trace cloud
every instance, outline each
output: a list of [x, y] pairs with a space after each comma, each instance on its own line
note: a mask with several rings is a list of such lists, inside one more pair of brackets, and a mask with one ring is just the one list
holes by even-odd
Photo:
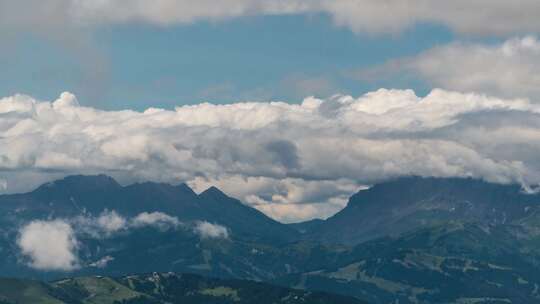
[[535, 36], [526, 36], [519, 38], [513, 38], [499, 44], [487, 45], [475, 43], [453, 43], [428, 50], [414, 57], [390, 61], [384, 65], [370, 69], [361, 71], [357, 74], [361, 79], [380, 78], [386, 78], [393, 74], [407, 74], [416, 75], [431, 85], [452, 90], [482, 92], [497, 96], [508, 97], [526, 97], [536, 102], [540, 102], [540, 42]]
[[146, 212], [141, 213], [131, 220], [131, 227], [137, 227], [152, 226], [157, 227], [163, 230], [173, 227], [173, 228], [179, 226], [181, 223], [177, 217], [174, 217], [161, 212], [152, 212], [150, 213]]
[[[150, 108], [143, 112], [128, 111], [104, 111], [78, 105], [74, 96], [68, 92], [53, 102], [39, 101], [27, 96], [19, 95], [0, 99], [0, 168], [3, 177], [10, 185], [8, 192], [28, 191], [40, 184], [66, 175], [104, 173], [112, 175], [123, 183], [145, 180], [176, 183], [183, 180], [200, 192], [212, 184], [279, 219], [294, 221], [314, 217], [326, 217], [343, 206], [350, 195], [365, 185], [397, 176], [412, 175], [446, 177], [452, 176], [482, 178], [491, 182], [533, 185], [540, 183], [540, 162], [536, 159], [540, 149], [540, 105], [525, 99], [505, 99], [470, 93], [466, 94], [438, 89], [421, 98], [410, 90], [391, 90], [381, 89], [358, 97], [337, 95], [327, 99], [307, 98], [300, 104], [243, 102], [223, 105], [203, 104], [178, 107], [173, 110]], [[124, 223], [112, 214], [103, 217], [102, 226], [118, 230]], [[160, 218], [155, 214], [147, 214], [146, 220]], [[125, 219], [129, 227], [132, 219]]]
[[76, 252], [78, 245], [74, 232], [69, 223], [59, 220], [53, 221], [34, 221], [21, 228], [19, 237], [17, 241], [22, 253], [30, 259], [29, 267], [43, 270], [68, 271], [79, 268], [79, 262]]
[[22, 0], [18, 1], [0, 0], [0, 27], [9, 28], [17, 27], [30, 29], [34, 31], [52, 29], [59, 32], [63, 29], [81, 28], [85, 29], [110, 24], [119, 24], [142, 22], [162, 26], [191, 23], [203, 20], [216, 21], [244, 16], [263, 15], [314, 14], [324, 14], [330, 16], [338, 26], [344, 26], [356, 32], [381, 33], [391, 33], [400, 32], [418, 23], [431, 23], [442, 24], [460, 33], [480, 35], [506, 35], [514, 33], [539, 32], [540, 24], [536, 12], [540, 10], [540, 3], [535, 0], [521, 0], [518, 5], [512, 2], [500, 0], [484, 0], [470, 1], [460, 0], [443, 2], [439, 1], [421, 0], [414, 1], [396, 0], [383, 1], [375, 0], [280, 0], [276, 1], [254, 0], [228, 0], [220, 1], [200, 0], [196, 2], [181, 0], [158, 0], [149, 2], [140, 0], [116, 1], [112, 0], [92, 1], [64, 0], [46, 0], [42, 1]]
[[[159, 212], [143, 212], [132, 218], [126, 218], [113, 211], [104, 210], [98, 217], [83, 215], [74, 218], [49, 220], [45, 221], [39, 220], [32, 221], [19, 229], [18, 246], [24, 256], [29, 259], [29, 266], [36, 269], [51, 271], [70, 271], [80, 268], [81, 262], [77, 254], [80, 244], [76, 236], [87, 238], [101, 239], [112, 237], [121, 232], [128, 233], [134, 229], [151, 226], [163, 230], [177, 227], [181, 224], [178, 218]], [[99, 260], [88, 264], [89, 267], [103, 268], [115, 258], [109, 256], [105, 256]]]
[[105, 209], [101, 214], [96, 217], [90, 215], [84, 214], [71, 219], [63, 219], [67, 222], [71, 223], [75, 228], [77, 233], [83, 233], [94, 238], [104, 238], [109, 237], [119, 232], [129, 229], [129, 224], [128, 219], [120, 215], [114, 210], [110, 211]]
[[104, 211], [96, 220], [96, 224], [104, 230], [105, 232], [110, 233], [116, 232], [122, 229], [126, 228], [127, 223], [126, 219], [117, 214], [115, 211]]
[[418, 23], [432, 23], [444, 25], [457, 32], [470, 35], [505, 35], [513, 33], [536, 32], [540, 29], [540, 23], [529, 10], [538, 10], [540, 5], [537, 1], [531, 0], [520, 1], [519, 6], [502, 0], [487, 0], [467, 1], [463, 0], [449, 1], [441, 1], [419, 0], [415, 1], [397, 0], [384, 1], [372, 0], [330, 0], [319, 2], [323, 11], [330, 14], [338, 25], [346, 26], [357, 32], [384, 33], [393, 33], [402, 31]]
[[194, 230], [201, 238], [206, 239], [225, 239], [229, 238], [229, 232], [227, 228], [218, 224], [213, 224], [205, 221], [201, 221], [196, 223]]
[[77, 227], [76, 232], [78, 233], [82, 233], [94, 238], [105, 238], [113, 236], [120, 232], [128, 232], [133, 229], [148, 227], [154, 227], [161, 230], [165, 230], [178, 227], [181, 223], [178, 218], [161, 212], [143, 212], [131, 218], [122, 216], [115, 211], [104, 210], [100, 215], [96, 217], [89, 215], [84, 215], [78, 216], [72, 219], [65, 219], [65, 221], [73, 224], [73, 226]]

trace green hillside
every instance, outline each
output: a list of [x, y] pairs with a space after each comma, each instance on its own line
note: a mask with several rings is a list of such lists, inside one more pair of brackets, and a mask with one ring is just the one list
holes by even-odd
[[147, 304], [170, 303], [195, 304], [226, 304], [230, 303], [241, 304], [253, 303], [284, 304], [309, 303], [316, 304], [331, 304], [335, 303], [350, 304], [359, 304], [363, 302], [353, 298], [319, 292], [310, 292], [280, 287], [267, 284], [240, 280], [226, 280], [210, 279], [190, 274], [159, 274], [155, 273], [147, 275], [135, 275], [119, 278], [114, 278], [98, 276], [73, 278], [47, 283], [18, 279], [0, 279], [0, 304], [7, 304]]

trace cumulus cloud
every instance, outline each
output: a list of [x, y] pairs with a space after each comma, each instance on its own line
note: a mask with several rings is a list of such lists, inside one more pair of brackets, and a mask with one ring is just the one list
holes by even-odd
[[79, 261], [76, 253], [78, 245], [74, 231], [69, 223], [59, 220], [53, 221], [34, 221], [21, 228], [19, 237], [17, 242], [23, 254], [30, 259], [29, 266], [42, 270], [65, 271], [73, 270], [79, 267]]
[[104, 0], [100, 1], [50, 0], [39, 1], [25, 0], [16, 1], [0, 0], [0, 26], [23, 27], [35, 29], [53, 28], [59, 31], [67, 26], [87, 28], [107, 24], [115, 24], [133, 22], [144, 22], [161, 26], [190, 23], [202, 20], [220, 20], [244, 16], [260, 15], [309, 14], [325, 14], [331, 17], [337, 25], [347, 27], [356, 32], [383, 33], [399, 32], [417, 23], [432, 23], [441, 24], [461, 33], [486, 35], [502, 35], [512, 33], [539, 32], [540, 24], [536, 12], [540, 11], [540, 3], [535, 0], [522, 0], [517, 3], [500, 0], [486, 0], [468, 1], [462, 0], [444, 1], [418, 0], [414, 1], [398, 0], [280, 0], [276, 1], [254, 0], [224, 0], [220, 1], [200, 0], [195, 2], [184, 0], [160, 0], [150, 1], [132, 0], [124, 1]]
[[[27, 191], [44, 182], [75, 173], [108, 173], [124, 183], [143, 180], [170, 182], [184, 181], [197, 190], [214, 185], [277, 218], [292, 221], [329, 215], [343, 206], [349, 196], [365, 185], [389, 178], [406, 175], [475, 177], [494, 182], [532, 185], [540, 183], [540, 163], [536, 160], [540, 149], [540, 105], [525, 99], [502, 99], [479, 94], [467, 94], [436, 89], [424, 97], [418, 97], [412, 90], [388, 90], [382, 89], [357, 97], [337, 95], [325, 100], [309, 97], [300, 104], [243, 102], [224, 105], [202, 104], [178, 107], [172, 110], [150, 108], [143, 112], [129, 111], [104, 111], [77, 105], [74, 95], [66, 93], [53, 102], [39, 101], [27, 96], [19, 95], [0, 99], [0, 169], [12, 192]], [[108, 215], [113, 228], [122, 226], [122, 222]]]
[[364, 79], [376, 77], [385, 78], [391, 74], [400, 73], [405, 73], [419, 76], [431, 85], [453, 90], [481, 92], [504, 97], [526, 97], [536, 102], [540, 102], [540, 41], [534, 36], [527, 36], [518, 38], [513, 38], [498, 44], [489, 45], [474, 43], [453, 43], [428, 50], [412, 58], [394, 60], [384, 65], [371, 69], [360, 71], [359, 76]]
[[205, 221], [201, 221], [196, 223], [194, 230], [201, 238], [206, 239], [227, 239], [229, 236], [229, 232], [227, 228], [221, 225], [217, 224], [213, 224], [209, 222]]

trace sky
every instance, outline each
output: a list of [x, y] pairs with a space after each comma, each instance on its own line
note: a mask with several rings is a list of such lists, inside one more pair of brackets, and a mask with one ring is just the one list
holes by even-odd
[[279, 220], [289, 222], [328, 217], [342, 208], [351, 194], [375, 182], [406, 175], [475, 177], [498, 183], [518, 183], [532, 193], [540, 182], [539, 142], [540, 132], [540, 21], [535, 14], [540, 8], [537, 0], [504, 1], [350, 0], [242, 0], [206, 1], [76, 0], [0, 1], [0, 193], [28, 191], [42, 183], [73, 174], [108, 173], [124, 184], [145, 180], [187, 183], [198, 192], [212, 185]]

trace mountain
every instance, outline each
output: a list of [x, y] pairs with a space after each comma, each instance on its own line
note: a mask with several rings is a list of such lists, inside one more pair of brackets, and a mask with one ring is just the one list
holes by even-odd
[[[540, 303], [540, 195], [524, 193], [518, 185], [500, 185], [473, 179], [405, 177], [377, 184], [352, 196], [344, 209], [328, 219], [288, 225], [281, 224], [213, 187], [199, 194], [194, 193], [186, 184], [140, 183], [121, 187], [111, 177], [100, 176], [74, 176], [43, 185], [30, 193], [0, 196], [0, 269], [3, 276], [52, 280], [67, 276], [92, 277], [99, 275], [118, 278], [131, 273], [192, 273], [225, 279], [252, 280], [312, 291], [322, 291], [350, 296], [376, 304], [400, 303]], [[65, 270], [35, 270], [27, 253], [23, 254], [17, 240], [22, 237], [21, 228], [35, 220], [53, 221], [60, 218], [71, 225], [76, 241], [71, 253], [77, 257], [75, 268]], [[33, 289], [47, 290], [53, 285], [34, 282]], [[115, 216], [122, 216], [125, 220], [120, 222]], [[30, 253], [40, 248], [30, 247]]]
[[322, 223], [318, 223], [303, 233], [309, 239], [335, 243], [358, 244], [365, 241], [388, 235], [396, 236], [409, 231], [455, 220], [476, 222], [488, 225], [506, 224], [524, 219], [540, 210], [540, 194], [525, 194], [519, 185], [501, 185], [470, 178], [438, 178], [404, 177], [374, 185], [370, 188], [359, 192], [352, 196], [345, 208]]
[[5, 304], [127, 304], [157, 304], [161, 303], [204, 304], [225, 304], [230, 303], [243, 304], [253, 303], [292, 304], [301, 303], [324, 304], [328, 303], [357, 304], [364, 303], [353, 298], [319, 292], [309, 292], [274, 286], [267, 284], [238, 280], [223, 280], [211, 279], [189, 274], [176, 274], [170, 273], [162, 274], [155, 273], [147, 275], [134, 275], [118, 278], [98, 276], [71, 278], [49, 283], [17, 279], [0, 279], [0, 303]]

